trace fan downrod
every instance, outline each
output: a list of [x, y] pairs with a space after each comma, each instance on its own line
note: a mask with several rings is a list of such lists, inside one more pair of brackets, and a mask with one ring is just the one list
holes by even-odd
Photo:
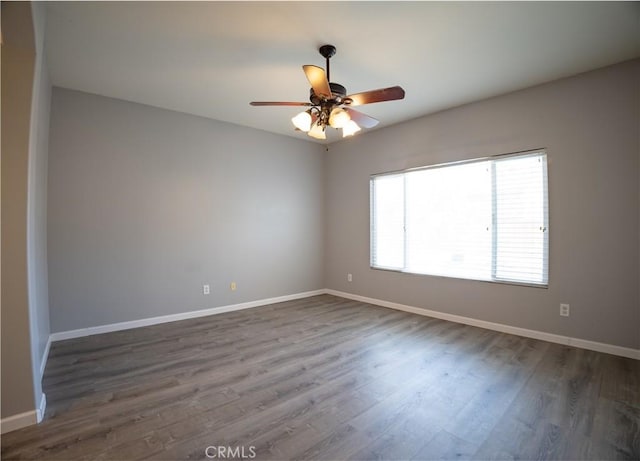
[[319, 51], [322, 56], [325, 57], [326, 63], [326, 72], [327, 80], [330, 81], [330, 58], [335, 55], [336, 51], [336, 47], [332, 45], [327, 44], [320, 47]]

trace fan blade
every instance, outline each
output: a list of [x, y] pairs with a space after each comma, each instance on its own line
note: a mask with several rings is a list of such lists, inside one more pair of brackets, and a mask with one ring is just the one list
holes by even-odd
[[313, 105], [311, 103], [301, 102], [278, 102], [258, 101], [256, 101], [250, 102], [250, 105], [255, 106], [309, 106]]
[[377, 125], [379, 122], [378, 120], [358, 111], [351, 109], [345, 106], [344, 109], [349, 115], [352, 120], [357, 123], [360, 127], [367, 128], [371, 128]]
[[304, 65], [303, 69], [310, 84], [313, 89], [315, 94], [320, 97], [323, 97], [327, 99], [331, 99], [332, 95], [329, 83], [325, 73], [324, 69], [317, 66], [311, 65]]
[[348, 105], [355, 106], [386, 101], [403, 99], [405, 95], [405, 91], [399, 86], [392, 87], [368, 91], [347, 96], [345, 99], [349, 99], [352, 101]]

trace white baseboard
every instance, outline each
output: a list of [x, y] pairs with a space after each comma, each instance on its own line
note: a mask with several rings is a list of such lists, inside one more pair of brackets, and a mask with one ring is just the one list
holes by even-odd
[[46, 395], [43, 393], [37, 409], [10, 416], [0, 420], [0, 434], [4, 434], [13, 431], [29, 426], [40, 423], [44, 418], [46, 407]]
[[40, 364], [40, 379], [42, 380], [44, 376], [44, 373], [49, 354], [52, 341], [51, 334], [49, 337], [42, 356]]
[[46, 402], [46, 395], [47, 394], [43, 393], [42, 394], [38, 408], [36, 410], [36, 422], [39, 423], [44, 419], [46, 408], [47, 403]]
[[235, 311], [324, 294], [328, 294], [389, 308], [421, 315], [525, 337], [626, 357], [640, 360], [640, 350], [587, 340], [497, 323], [451, 314], [421, 308], [330, 289], [318, 290], [218, 307], [188, 312], [117, 323], [55, 333], [51, 334], [43, 359], [41, 369], [43, 373], [46, 365], [46, 360], [51, 342], [153, 325]]
[[30, 411], [14, 415], [4, 418], [0, 420], [0, 434], [3, 434], [26, 427], [37, 423], [37, 410], [32, 410]]
[[49, 336], [52, 342], [111, 332], [177, 321], [246, 309], [319, 295], [326, 293], [325, 289], [318, 290], [271, 298], [224, 306], [181, 313], [123, 322], [79, 329], [53, 333]]
[[538, 331], [465, 317], [416, 307], [339, 291], [326, 288], [325, 292], [332, 295], [411, 313], [469, 325], [510, 334], [546, 341], [609, 354], [640, 360], [640, 350], [587, 340]]
[[37, 409], [4, 418], [0, 420], [0, 434], [4, 434], [13, 431], [39, 423], [43, 420], [46, 409], [46, 396], [43, 392], [39, 405]]

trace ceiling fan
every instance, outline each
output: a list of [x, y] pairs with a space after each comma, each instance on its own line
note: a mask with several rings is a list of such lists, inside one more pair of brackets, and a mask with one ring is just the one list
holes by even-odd
[[249, 103], [253, 106], [306, 106], [310, 108], [292, 118], [292, 122], [296, 128], [317, 139], [326, 139], [325, 130], [327, 126], [342, 130], [343, 137], [351, 136], [363, 128], [371, 128], [377, 125], [379, 121], [350, 107], [386, 101], [399, 100], [404, 98], [406, 92], [399, 86], [395, 86], [348, 95], [345, 87], [337, 83], [330, 82], [330, 58], [336, 54], [336, 48], [332, 45], [324, 45], [319, 48], [319, 52], [326, 60], [326, 72], [320, 67], [312, 65], [306, 65], [302, 66], [308, 80], [311, 85], [309, 102], [298, 102], [256, 101]]

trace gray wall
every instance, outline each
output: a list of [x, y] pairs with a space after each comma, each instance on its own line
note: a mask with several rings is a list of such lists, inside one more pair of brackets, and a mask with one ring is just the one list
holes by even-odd
[[[312, 290], [324, 287], [489, 321], [628, 347], [640, 348], [639, 258], [640, 252], [640, 88], [640, 61], [634, 61], [458, 108], [365, 134], [332, 145], [326, 154], [321, 146], [202, 118], [58, 88], [53, 93], [49, 166], [49, 273], [52, 332], [175, 313]], [[550, 227], [550, 288], [533, 288], [369, 270], [369, 175], [373, 173], [534, 148], [546, 147], [549, 158]], [[571, 318], [558, 317], [559, 303], [571, 303]], [[202, 283], [212, 283], [212, 295], [201, 295]], [[227, 284], [236, 280], [239, 290], [231, 292]], [[347, 272], [355, 274], [353, 283], [346, 282]]]
[[[640, 348], [639, 256], [640, 100], [640, 61], [638, 60], [457, 108], [363, 135], [331, 146], [327, 157], [326, 200], [326, 250], [325, 281], [328, 288], [463, 316], [632, 348]], [[369, 269], [369, 174], [530, 149], [547, 148], [549, 167], [550, 233], [550, 280], [548, 289], [533, 288], [387, 272]], [[560, 303], [571, 303], [571, 316], [565, 319], [558, 314]], [[347, 283], [346, 273], [353, 273], [353, 283]]]
[[1, 58], [1, 102], [2, 106], [1, 171], [1, 392], [1, 418], [35, 410], [30, 335], [27, 272], [27, 204], [29, 144], [35, 52], [31, 11], [29, 2], [2, 2], [2, 30], [3, 40]]
[[[323, 288], [323, 147], [314, 144], [181, 113], [54, 87], [51, 109], [51, 127], [49, 151], [48, 220], [49, 288], [52, 332], [56, 332], [177, 313], [308, 291]], [[212, 284], [211, 296], [202, 295], [202, 284]], [[236, 292], [228, 289], [231, 281], [238, 283]]]
[[29, 146], [27, 240], [30, 323], [33, 369], [36, 404], [40, 401], [42, 391], [41, 382], [41, 369], [50, 332], [49, 318], [47, 258], [47, 192], [49, 121], [51, 93], [51, 87], [44, 48], [44, 38], [46, 11], [44, 4], [37, 2], [31, 3], [33, 15], [36, 56], [31, 117], [31, 125]]

